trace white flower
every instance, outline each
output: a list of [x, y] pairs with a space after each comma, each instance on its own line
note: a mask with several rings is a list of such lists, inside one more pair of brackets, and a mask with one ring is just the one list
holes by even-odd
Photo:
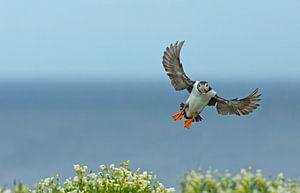
[[106, 170], [108, 168], [104, 165], [100, 165], [101, 170]]
[[242, 169], [241, 169], [240, 173], [244, 175], [248, 174], [247, 173], [247, 172], [244, 168]]
[[[7, 189], [2, 192], [4, 193], [11, 193], [13, 192], [9, 189]], [[2, 189], [0, 189], [1, 193], [2, 191]]]
[[87, 166], [83, 166], [84, 173], [85, 172], [86, 172], [88, 168]]
[[53, 183], [54, 179], [53, 177], [49, 178], [45, 178], [44, 181], [44, 185], [48, 187], [49, 186]]
[[77, 165], [73, 165], [74, 170], [77, 172], [79, 172], [81, 170], [80, 165], [76, 164]]
[[279, 173], [277, 177], [281, 179], [285, 178], [284, 177], [283, 173]]
[[73, 179], [74, 183], [78, 183], [79, 181], [78, 175], [77, 177], [76, 175]]
[[71, 192], [73, 193], [77, 193], [77, 190], [75, 189]]

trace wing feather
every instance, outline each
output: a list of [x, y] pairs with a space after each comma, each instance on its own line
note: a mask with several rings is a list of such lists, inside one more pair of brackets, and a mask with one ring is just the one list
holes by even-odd
[[217, 105], [217, 110], [219, 114], [224, 115], [246, 115], [252, 112], [259, 106], [258, 102], [262, 99], [260, 99], [261, 94], [258, 94], [258, 89], [255, 89], [250, 95], [244, 98], [240, 99], [237, 98], [229, 100], [225, 99], [222, 98], [216, 95], [216, 96], [212, 99], [216, 101]]
[[175, 89], [177, 91], [187, 89], [190, 93], [192, 88], [195, 81], [190, 80], [188, 76], [185, 73], [182, 65], [180, 61], [180, 52], [182, 47], [184, 43], [184, 41], [180, 42], [177, 41], [175, 44], [171, 44], [169, 47], [168, 46], [164, 52], [163, 59], [162, 63], [165, 70], [171, 81], [171, 83]]

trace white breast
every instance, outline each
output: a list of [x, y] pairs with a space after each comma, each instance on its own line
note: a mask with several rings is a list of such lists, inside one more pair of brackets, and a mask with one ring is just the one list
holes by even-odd
[[202, 94], [198, 91], [194, 89], [193, 90], [190, 95], [187, 101], [188, 105], [188, 108], [186, 112], [187, 117], [192, 117], [194, 113], [195, 114], [197, 115], [202, 112], [202, 111], [208, 103], [212, 97], [213, 97], [217, 94], [216, 93], [214, 90], [210, 90], [208, 93]]

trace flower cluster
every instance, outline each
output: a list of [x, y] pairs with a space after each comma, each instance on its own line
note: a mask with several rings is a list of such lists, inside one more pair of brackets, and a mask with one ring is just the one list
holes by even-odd
[[42, 180], [37, 184], [32, 192], [35, 193], [49, 193], [47, 192], [56, 193], [173, 193], [175, 190], [172, 188], [165, 188], [162, 184], [158, 182], [155, 176], [150, 173], [144, 172], [140, 173], [140, 168], [133, 172], [129, 168], [129, 161], [123, 163], [121, 163], [119, 167], [115, 167], [113, 164], [108, 167], [104, 165], [100, 165], [100, 172], [94, 173], [88, 170], [87, 166], [81, 165], [74, 165], [73, 167], [76, 173], [75, 177], [66, 179], [64, 183], [60, 184], [58, 176]]
[[31, 191], [30, 189], [22, 184], [16, 184], [16, 182], [14, 182], [14, 186], [13, 189], [3, 188], [0, 187], [0, 193], [30, 193]]
[[247, 169], [242, 169], [239, 174], [233, 176], [227, 171], [222, 174], [217, 171], [212, 172], [212, 170], [202, 171], [203, 170], [193, 171], [189, 172], [181, 183], [182, 189], [182, 193], [300, 193], [300, 184], [295, 180], [290, 179], [283, 176], [283, 174], [279, 174], [276, 178], [266, 177], [268, 178], [263, 177], [261, 170], [257, 170], [256, 172], [252, 172], [251, 168]]
[[[140, 172], [140, 168], [132, 172], [129, 168], [129, 161], [121, 163], [119, 167], [115, 167], [113, 164], [109, 166], [101, 165], [98, 174], [88, 170], [87, 166], [81, 165], [73, 165], [76, 174], [74, 177], [66, 179], [61, 185], [58, 176], [44, 179], [35, 185], [34, 189], [30, 189], [22, 184], [15, 184], [13, 188], [14, 189], [0, 188], [0, 193], [175, 193], [175, 188], [167, 188], [162, 185], [152, 173], [144, 172]], [[300, 193], [300, 184], [298, 181], [287, 178], [281, 173], [275, 178], [268, 177], [264, 177], [260, 169], [253, 172], [250, 167], [249, 169], [243, 169], [237, 174], [233, 176], [227, 171], [221, 173], [210, 169], [206, 171], [200, 170], [189, 172], [181, 183], [182, 187], [182, 193]]]

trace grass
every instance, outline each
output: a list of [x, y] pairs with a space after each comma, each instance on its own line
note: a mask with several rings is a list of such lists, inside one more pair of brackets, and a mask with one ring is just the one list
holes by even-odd
[[[151, 173], [146, 172], [142, 172], [138, 169], [134, 171], [131, 171], [129, 165], [129, 161], [122, 163], [117, 168], [113, 165], [108, 166], [102, 165], [100, 167], [98, 174], [88, 170], [87, 166], [81, 165], [74, 165], [75, 176], [67, 178], [62, 184], [57, 176], [44, 179], [35, 184], [34, 188], [29, 188], [21, 184], [14, 184], [13, 189], [4, 188], [0, 188], [0, 193], [171, 193], [175, 192], [175, 188], [167, 188], [157, 180], [156, 176]], [[187, 173], [181, 183], [182, 193], [300, 193], [300, 186], [298, 181], [286, 177], [282, 174], [278, 174], [276, 178], [268, 177], [264, 177], [260, 169], [254, 172], [250, 169], [242, 169], [239, 173], [232, 176], [229, 172], [220, 173], [216, 171], [208, 170], [194, 170]]]

